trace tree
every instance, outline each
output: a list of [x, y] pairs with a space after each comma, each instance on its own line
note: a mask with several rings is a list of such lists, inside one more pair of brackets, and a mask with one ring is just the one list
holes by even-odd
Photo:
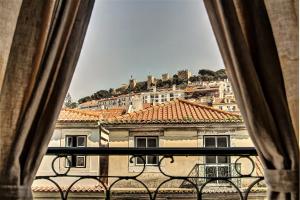
[[193, 77], [192, 75], [189, 79], [190, 82], [194, 82], [199, 81], [199, 77], [195, 75]]
[[134, 88], [133, 91], [136, 92], [140, 92], [148, 90], [147, 89], [147, 82], [145, 81], [143, 82], [138, 82]]
[[108, 92], [112, 95], [113, 95], [114, 91], [113, 87], [112, 89], [111, 87]]
[[206, 69], [203, 69], [199, 70], [198, 74], [204, 76], [205, 75], [215, 77], [216, 75], [216, 73], [214, 71]]
[[225, 69], [219, 69], [221, 70], [217, 70], [215, 73], [217, 78], [220, 79], [227, 79], [227, 75]]
[[72, 102], [72, 98], [69, 92], [68, 92], [66, 96], [64, 101], [64, 105], [67, 107], [69, 107]]
[[160, 79], [158, 79], [156, 83], [157, 88], [158, 88], [165, 86], [163, 85], [163, 81]]
[[167, 81], [163, 81], [163, 86], [167, 88], [171, 87], [172, 85], [172, 81], [170, 80], [165, 80]]
[[91, 96], [92, 100], [96, 100], [104, 98], [108, 98], [112, 97], [112, 95], [109, 91], [105, 90], [100, 90], [98, 91], [92, 95]]
[[77, 107], [77, 103], [72, 101], [72, 98], [69, 92], [68, 92], [65, 98], [64, 103], [65, 107], [70, 108], [76, 108]]
[[80, 98], [78, 101], [79, 104], [89, 101], [90, 101], [93, 99], [89, 96], [85, 96], [87, 97]]

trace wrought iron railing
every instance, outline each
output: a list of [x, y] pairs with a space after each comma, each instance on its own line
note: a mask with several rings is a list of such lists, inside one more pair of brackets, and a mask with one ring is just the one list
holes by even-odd
[[[72, 148], [58, 147], [49, 147], [46, 155], [51, 156], [55, 156], [52, 161], [52, 165], [53, 175], [36, 176], [36, 180], [44, 179], [51, 182], [56, 186], [62, 200], [68, 199], [72, 187], [82, 180], [89, 179], [98, 181], [103, 191], [103, 198], [107, 200], [111, 199], [114, 186], [121, 181], [131, 181], [139, 183], [144, 189], [147, 197], [152, 200], [157, 199], [164, 185], [175, 180], [182, 182], [177, 188], [188, 188], [193, 191], [195, 199], [203, 199], [203, 194], [205, 194], [205, 189], [212, 187], [216, 190], [223, 187], [237, 194], [238, 198], [244, 200], [248, 199], [251, 189], [265, 178], [261, 175], [256, 173], [256, 164], [254, 158], [258, 157], [255, 149], [249, 147], [221, 148], [121, 148], [115, 147], [111, 148], [101, 147]], [[130, 176], [126, 175], [110, 175], [109, 171], [107, 175], [83, 175], [71, 173], [72, 165], [69, 158], [76, 155], [85, 156], [130, 156], [129, 161], [133, 164], [138, 157], [144, 164], [140, 166], [139, 171]], [[175, 158], [185, 156], [201, 157], [205, 159], [206, 156], [226, 156], [230, 157], [231, 163], [214, 164], [214, 163], [207, 164], [201, 163], [196, 163], [194, 167], [190, 170], [190, 173], [181, 175], [175, 175], [168, 173], [162, 163], [168, 162], [170, 166], [177, 160]], [[147, 167], [145, 159], [145, 155], [158, 156], [159, 160], [157, 165], [152, 167], [156, 167], [158, 171], [164, 178], [155, 188], [149, 187], [143, 181], [142, 176], [147, 173]], [[60, 184], [56, 179], [58, 177], [62, 178], [67, 177], [75, 178], [67, 188], [63, 189]], [[64, 165], [65, 171], [61, 172], [59, 169], [55, 169], [55, 163], [63, 157], [70, 164]], [[250, 164], [243, 166], [242, 159], [246, 159]], [[245, 184], [241, 183], [243, 179], [251, 179]], [[108, 163], [111, 165], [116, 165], [119, 163]], [[218, 173], [214, 173], [218, 170], [222, 170]], [[242, 168], [248, 168], [245, 170]]]
[[[211, 163], [209, 164], [195, 164], [195, 165], [192, 169], [188, 175], [188, 177], [207, 177], [205, 178], [190, 178], [190, 180], [194, 183], [195, 183], [200, 189], [203, 184], [211, 178], [209, 177], [217, 177], [221, 178], [228, 177], [236, 177], [234, 178], [229, 178], [236, 186], [240, 188], [241, 186], [241, 178], [237, 178], [241, 172], [241, 163]], [[216, 180], [212, 186], [221, 187], [226, 187], [231, 185], [225, 181], [221, 180]], [[192, 186], [189, 182], [183, 181], [181, 185], [179, 186], [182, 188], [191, 188]]]

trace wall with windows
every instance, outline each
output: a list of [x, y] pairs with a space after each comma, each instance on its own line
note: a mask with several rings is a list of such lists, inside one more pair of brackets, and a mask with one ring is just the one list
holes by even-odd
[[143, 103], [150, 103], [155, 105], [174, 100], [179, 98], [183, 99], [185, 96], [185, 95], [184, 91], [180, 90], [164, 90], [166, 91], [161, 91], [147, 92], [141, 93], [143, 99]]
[[[99, 130], [96, 126], [96, 124], [90, 125], [75, 123], [77, 124], [69, 124], [64, 127], [56, 128], [49, 143], [48, 147], [99, 147]], [[72, 166], [70, 170], [69, 174], [84, 175], [99, 175], [99, 156], [82, 156], [77, 156], [69, 157], [69, 162], [64, 158], [60, 158], [55, 161], [54, 166], [57, 172], [62, 173], [68, 169], [66, 167], [70, 165]], [[51, 167], [54, 156], [44, 156], [38, 171], [37, 174], [38, 176], [45, 175], [54, 174]], [[74, 180], [71, 178], [57, 178], [58, 182], [62, 185], [68, 185]], [[37, 180], [39, 181], [34, 181], [33, 186], [43, 186], [48, 185], [53, 186], [50, 182], [43, 180]], [[88, 180], [83, 180], [77, 184], [92, 185], [98, 184], [94, 181]], [[102, 134], [103, 136], [107, 138], [107, 135]]]
[[[222, 128], [213, 127], [211, 128], [188, 128], [170, 128], [162, 130], [149, 130], [148, 132], [145, 126], [142, 131], [122, 130], [110, 130], [110, 147], [135, 147], [146, 148], [150, 146], [153, 148], [155, 143], [159, 147], [214, 147], [241, 147], [252, 147], [253, 145], [245, 128], [230, 128], [226, 129], [223, 124]], [[174, 163], [170, 163], [170, 159], [165, 159], [162, 163], [162, 170], [171, 175], [188, 175], [194, 167], [198, 164], [205, 170], [208, 170], [206, 175], [209, 175], [209, 171], [221, 169], [223, 173], [231, 173], [232, 169], [229, 163], [233, 163], [238, 157], [233, 157], [229, 158], [225, 157], [210, 158], [197, 156], [191, 157], [177, 156]], [[131, 164], [129, 156], [110, 156], [109, 161], [109, 175], [126, 175], [130, 176], [135, 175], [143, 169], [142, 160], [140, 159], [134, 159]], [[157, 162], [157, 158], [149, 157], [144, 157], [146, 164], [145, 173], [139, 178], [150, 187], [155, 187], [166, 178], [160, 173], [160, 172], [156, 164]], [[137, 182], [131, 181], [117, 183], [116, 187], [141, 187]], [[240, 159], [242, 173], [247, 173], [252, 164], [247, 160]], [[165, 188], [177, 188], [181, 185], [182, 181], [177, 181], [175, 180], [164, 185]], [[247, 180], [240, 182], [241, 186], [248, 184]], [[223, 174], [217, 172], [220, 176]]]

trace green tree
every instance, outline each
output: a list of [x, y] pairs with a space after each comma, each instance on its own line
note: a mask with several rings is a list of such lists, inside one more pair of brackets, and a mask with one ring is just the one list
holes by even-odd
[[70, 108], [76, 108], [77, 107], [77, 103], [72, 101], [72, 98], [69, 92], [68, 92], [65, 98], [64, 103], [65, 107]]
[[219, 69], [221, 70], [217, 70], [215, 73], [217, 78], [220, 79], [227, 79], [227, 75], [225, 69]]
[[199, 70], [198, 74], [204, 76], [205, 75], [215, 77], [216, 75], [216, 73], [214, 71], [206, 69], [203, 69]]
[[193, 77], [192, 75], [189, 79], [190, 82], [194, 82], [199, 81], [199, 77], [195, 75]]
[[114, 90], [113, 88], [110, 88], [108, 92], [112, 95], [113, 94]]

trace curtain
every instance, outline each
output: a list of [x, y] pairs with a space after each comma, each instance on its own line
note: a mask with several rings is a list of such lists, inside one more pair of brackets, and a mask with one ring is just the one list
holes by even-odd
[[0, 55], [0, 161], [0, 199], [32, 199], [31, 186], [43, 156], [46, 151], [59, 113], [71, 80], [81, 49], [95, 0], [53, 0], [49, 1], [31, 0], [15, 1], [5, 0], [0, 3], [1, 16], [10, 16], [5, 23], [9, 31], [0, 31], [1, 51], [7, 52]]
[[208, 15], [220, 49], [229, 78], [233, 84], [233, 89], [250, 135], [255, 145], [264, 167], [264, 174], [268, 189], [268, 199], [299, 199], [299, 149], [297, 140], [298, 130], [298, 34], [298, 6], [295, 0], [272, 0], [268, 1], [256, 0], [204, 0]]

